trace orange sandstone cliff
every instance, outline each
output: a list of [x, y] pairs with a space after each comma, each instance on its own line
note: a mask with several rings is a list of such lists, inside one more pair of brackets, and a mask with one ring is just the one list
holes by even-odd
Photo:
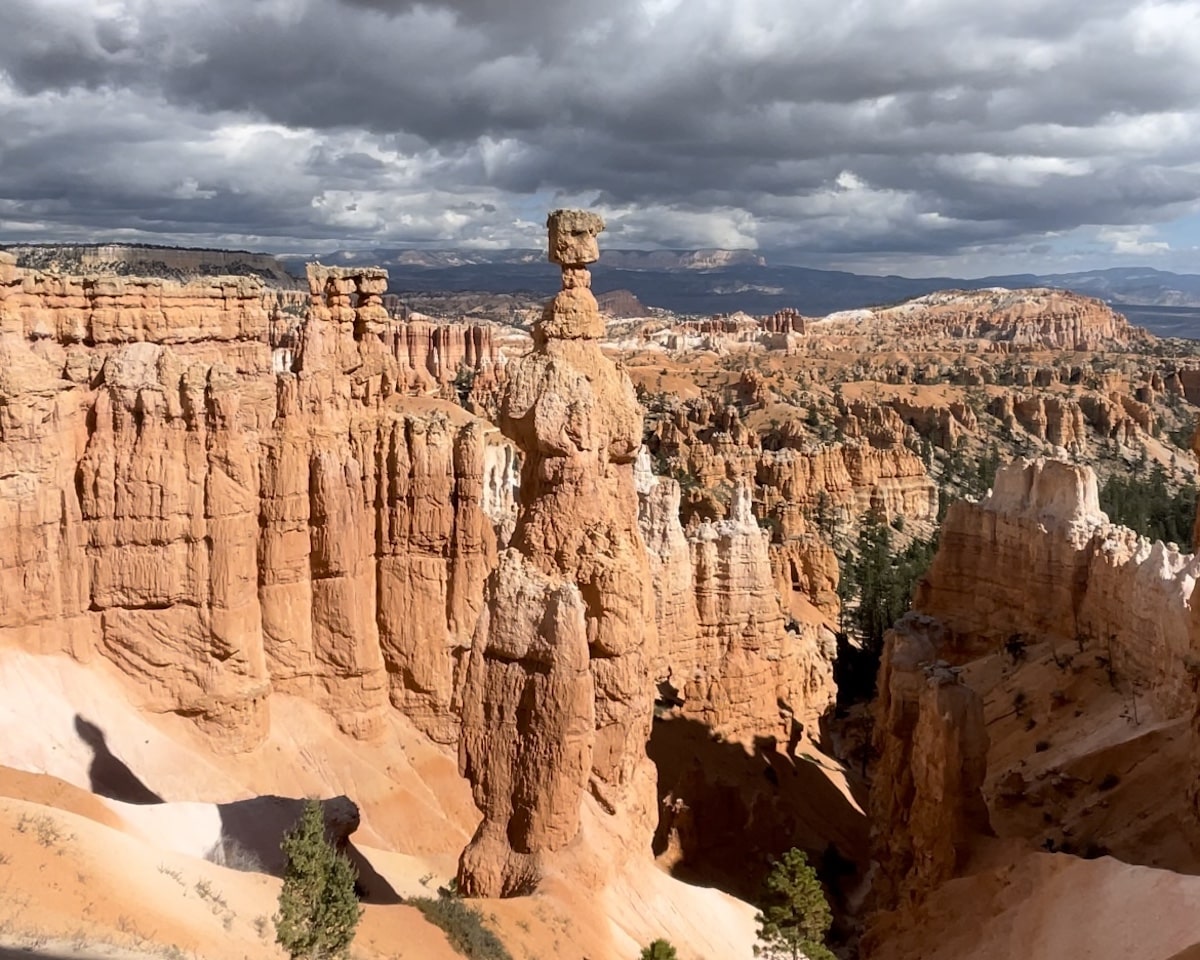
[[913, 607], [942, 621], [951, 631], [997, 648], [1015, 634], [1027, 639], [1046, 637], [1061, 645], [1095, 641], [1113, 656], [1115, 666], [1137, 677], [1168, 716], [1179, 716], [1194, 699], [1187, 663], [1191, 652], [1189, 603], [1199, 567], [1195, 558], [1174, 544], [1153, 543], [1125, 528], [1110, 524], [1099, 506], [1096, 477], [1091, 468], [1052, 460], [1020, 461], [998, 471], [993, 492], [978, 503], [954, 502], [944, 522], [939, 551], [918, 589]]
[[834, 635], [817, 614], [788, 623], [773, 576], [769, 533], [760, 526], [752, 513], [750, 487], [742, 481], [734, 489], [729, 517], [715, 521], [705, 520], [685, 531], [679, 521], [680, 486], [675, 480], [651, 475], [647, 458], [643, 458], [639, 475], [642, 532], [650, 552], [660, 644], [655, 673], [661, 695], [679, 706], [680, 712], [733, 739], [775, 735], [785, 742], [792, 738], [794, 723], [814, 730], [817, 719], [833, 702], [832, 662], [835, 648]]
[[966, 862], [972, 840], [991, 831], [982, 789], [987, 771], [988, 743], [982, 697], [964, 682], [959, 672], [942, 660], [945, 631], [937, 622], [910, 614], [888, 633], [879, 672], [874, 739], [879, 759], [870, 799], [873, 856], [880, 866], [871, 889], [876, 905], [887, 909], [904, 900], [917, 900], [954, 877]]
[[274, 689], [298, 693], [324, 706], [346, 730], [369, 736], [391, 701], [439, 740], [454, 739], [453, 676], [479, 612], [482, 583], [494, 563], [497, 540], [511, 529], [516, 480], [515, 452], [494, 428], [448, 403], [406, 397], [412, 373], [398, 358], [395, 331], [380, 303], [385, 274], [320, 268], [309, 273], [312, 303], [305, 318], [286, 324], [270, 313], [258, 283], [242, 278], [179, 285], [155, 280], [63, 277], [22, 271], [0, 263], [0, 566], [0, 642], [38, 653], [65, 651], [84, 661], [99, 655], [136, 680], [141, 707], [186, 715], [218, 733], [223, 749], [245, 749], [266, 736], [265, 700]]

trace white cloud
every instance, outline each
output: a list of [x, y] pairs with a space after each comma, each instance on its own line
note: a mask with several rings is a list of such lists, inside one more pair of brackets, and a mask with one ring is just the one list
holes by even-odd
[[1155, 230], [1147, 225], [1122, 228], [1104, 228], [1098, 231], [1097, 236], [1100, 241], [1109, 245], [1114, 254], [1147, 257], [1157, 256], [1169, 252], [1171, 248], [1168, 242], [1150, 239], [1155, 235]]
[[412, 242], [488, 247], [539, 242], [530, 200], [597, 205], [611, 215], [614, 244], [786, 248], [817, 263], [961, 263], [1021, 257], [1049, 236], [1074, 236], [1115, 256], [1163, 256], [1168, 251], [1152, 229], [1196, 209], [1200, 183], [1200, 0], [919, 0], [834, 3], [830, 0], [612, 0], [602, 7], [576, 0], [178, 0], [10, 0], [0, 47], [0, 201], [5, 235], [100, 236], [121, 232], [150, 240], [301, 247]]

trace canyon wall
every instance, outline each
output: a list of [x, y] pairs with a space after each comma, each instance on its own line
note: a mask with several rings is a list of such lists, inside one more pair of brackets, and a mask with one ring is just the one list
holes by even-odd
[[949, 638], [944, 627], [935, 620], [910, 614], [887, 633], [879, 673], [873, 739], [878, 760], [870, 795], [873, 858], [879, 865], [871, 890], [877, 906], [888, 910], [905, 900], [917, 900], [954, 876], [963, 866], [972, 838], [990, 833], [989, 815], [982, 791], [987, 771], [988, 740], [982, 698], [940, 659]]
[[736, 408], [727, 405], [716, 409], [706, 398], [677, 408], [672, 416], [659, 421], [651, 438], [651, 454], [677, 460], [702, 488], [713, 488], [745, 479], [754, 485], [754, 495], [765, 513], [780, 519], [785, 537], [804, 531], [803, 513], [815, 509], [819, 501], [851, 520], [873, 509], [881, 512], [889, 521], [900, 515], [913, 519], [933, 519], [937, 512], [937, 491], [919, 456], [902, 445], [903, 422], [895, 420], [899, 435], [878, 446], [858, 438], [866, 434], [862, 430], [845, 443], [819, 443], [804, 435], [791, 436], [782, 429], [775, 437], [777, 449], [763, 449], [763, 438], [746, 424]]
[[[191, 717], [221, 750], [248, 750], [267, 736], [272, 694], [288, 693], [315, 702], [355, 737], [374, 736], [391, 708], [401, 711], [437, 742], [456, 742], [485, 819], [459, 870], [464, 891], [510, 893], [534, 885], [556, 852], [577, 845], [583, 793], [647, 843], [653, 827], [653, 778], [645, 752], [657, 680], [684, 713], [729, 738], [795, 740], [832, 702], [830, 613], [836, 610], [836, 562], [793, 510], [786, 542], [774, 544], [754, 515], [751, 480], [760, 472], [755, 446], [725, 516], [681, 528], [679, 484], [635, 469], [643, 423], [631, 382], [599, 349], [602, 330], [579, 251], [591, 235], [559, 230], [564, 286], [535, 329], [534, 353], [505, 367], [486, 328], [396, 321], [383, 309], [384, 271], [310, 266], [305, 308], [245, 277], [182, 283], [135, 277], [73, 277], [22, 270], [0, 257], [0, 644], [106, 664], [127, 677], [139, 708]], [[500, 430], [443, 398], [463, 366], [501, 396]], [[887, 472], [863, 450], [839, 459], [848, 491]], [[799, 474], [782, 478], [770, 506], [784, 512]], [[900, 503], [903, 486], [867, 499]]]
[[[828, 523], [856, 523], [864, 514], [875, 513], [890, 521], [899, 518], [931, 522], [938, 514], [938, 492], [920, 457], [903, 445], [905, 425], [891, 408], [885, 408], [894, 430], [888, 435], [880, 423], [868, 429], [851, 415], [848, 443], [817, 443], [788, 421], [771, 434], [772, 449], [763, 449], [764, 438], [747, 425], [734, 406], [715, 407], [706, 398], [679, 406], [656, 422], [647, 440], [651, 463], [682, 465], [676, 468], [682, 520], [690, 537], [697, 523], [729, 517], [734, 504], [734, 491], [744, 485], [751, 492], [746, 505], [756, 520], [771, 533], [768, 550], [774, 587], [784, 602], [785, 614], [800, 622], [838, 619], [838, 560], [814, 520], [823, 516]], [[743, 377], [750, 390], [757, 380]]]
[[395, 325], [378, 304], [387, 277], [380, 272], [322, 271], [310, 274], [312, 302], [306, 319], [289, 325], [271, 314], [258, 282], [236, 277], [186, 284], [131, 278], [64, 277], [21, 271], [6, 260], [0, 267], [0, 640], [39, 653], [66, 651], [80, 659], [102, 656], [136, 681], [136, 696], [146, 709], [192, 716], [231, 750], [252, 745], [266, 735], [268, 694], [279, 689], [313, 698], [356, 735], [371, 735], [390, 700], [443, 742], [455, 737], [454, 670], [468, 644], [498, 542], [511, 530], [516, 482], [516, 451], [494, 428], [446, 402], [405, 397], [412, 377], [397, 357]]
[[[654, 672], [662, 700], [726, 737], [749, 741], [758, 736], [774, 736], [787, 743], [801, 726], [813, 730], [818, 717], [833, 703], [832, 662], [836, 646], [832, 631], [816, 611], [788, 623], [772, 565], [770, 534], [759, 525], [752, 512], [750, 487], [742, 481], [735, 488], [729, 517], [716, 521], [706, 520], [684, 532], [679, 520], [680, 487], [675, 480], [652, 475], [648, 454], [637, 465], [641, 530], [650, 554], [660, 644]], [[783, 597], [793, 589], [789, 574]]]
[[1087, 642], [1111, 657], [1118, 674], [1144, 685], [1165, 715], [1174, 717], [1191, 708], [1194, 696], [1187, 664], [1191, 653], [1189, 602], [1200, 566], [1195, 557], [1172, 544], [1152, 543], [1127, 529], [1110, 524], [1099, 508], [1096, 474], [1089, 468], [1052, 460], [1018, 461], [999, 470], [992, 493], [978, 503], [959, 501], [952, 504], [943, 525], [939, 550], [915, 597], [914, 608], [941, 620], [953, 633], [1000, 646], [1013, 635], [1072, 646]]

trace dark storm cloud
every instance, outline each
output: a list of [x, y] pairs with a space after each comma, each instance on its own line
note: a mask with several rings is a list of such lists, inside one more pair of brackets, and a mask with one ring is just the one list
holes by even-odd
[[0, 233], [128, 230], [171, 237], [252, 238], [268, 245], [416, 241], [499, 244], [536, 242], [540, 209], [559, 200], [602, 204], [619, 242], [777, 247], [828, 255], [950, 256], [982, 246], [1026, 251], [1037, 239], [1087, 228], [1143, 227], [1194, 211], [1200, 192], [1200, 2], [976, 0], [827, 0], [609, 0], [604, 5], [573, 0], [175, 0], [8, 0], [0, 50]]

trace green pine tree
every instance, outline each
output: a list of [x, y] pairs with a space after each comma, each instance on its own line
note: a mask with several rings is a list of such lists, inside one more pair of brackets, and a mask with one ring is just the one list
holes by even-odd
[[309, 798], [296, 825], [284, 836], [281, 847], [287, 859], [283, 885], [279, 899], [279, 912], [274, 918], [278, 942], [294, 960], [329, 960], [346, 957], [362, 912], [355, 893], [355, 870], [346, 857], [335, 849], [325, 836], [323, 807], [319, 800]]
[[655, 940], [642, 950], [640, 954], [639, 960], [677, 960], [677, 954], [675, 948], [667, 941], [661, 938]]
[[821, 885], [804, 852], [794, 847], [775, 862], [765, 882], [762, 909], [755, 919], [759, 926], [757, 933], [760, 944], [755, 947], [755, 954], [774, 960], [800, 960], [801, 956], [813, 960], [834, 960], [833, 955], [823, 943], [832, 921], [832, 914]]

